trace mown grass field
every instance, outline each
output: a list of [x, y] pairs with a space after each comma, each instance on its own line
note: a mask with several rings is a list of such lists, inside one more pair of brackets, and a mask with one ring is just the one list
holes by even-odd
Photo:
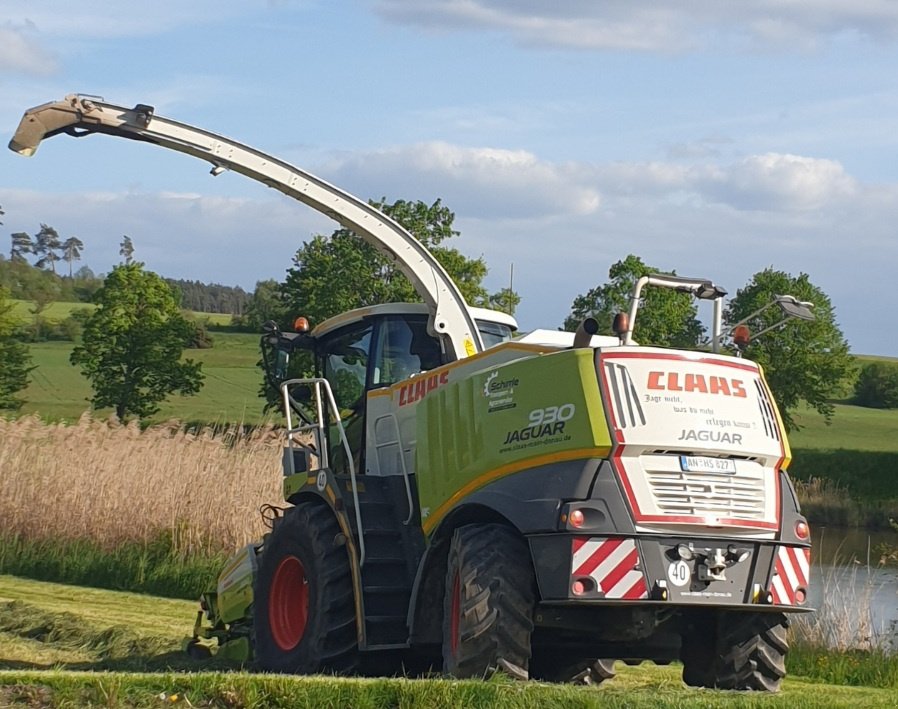
[[191, 659], [180, 651], [182, 640], [190, 634], [196, 603], [135, 594], [82, 588], [0, 576], [0, 705], [156, 707], [160, 706], [275, 707], [500, 707], [862, 707], [890, 707], [898, 704], [898, 692], [893, 690], [829, 685], [793, 676], [786, 679], [781, 694], [770, 696], [691, 689], [681, 685], [679, 666], [659, 667], [649, 664], [631, 668], [617, 663], [618, 676], [596, 688], [513, 682], [499, 677], [487, 682], [424, 678], [354, 678], [270, 676], [247, 673], [234, 666], [206, 665]]

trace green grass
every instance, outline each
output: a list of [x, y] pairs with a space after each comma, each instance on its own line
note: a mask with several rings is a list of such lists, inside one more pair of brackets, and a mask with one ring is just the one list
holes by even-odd
[[[174, 418], [185, 421], [258, 423], [265, 420], [258, 392], [261, 381], [261, 372], [256, 365], [259, 358], [258, 335], [238, 333], [213, 333], [214, 348], [186, 351], [185, 356], [203, 363], [205, 383], [200, 393], [194, 397], [172, 396], [151, 420], [162, 421]], [[75, 420], [90, 407], [91, 388], [79, 369], [69, 363], [69, 356], [74, 346], [72, 342], [44, 342], [29, 345], [35, 368], [31, 374], [31, 382], [21, 396], [27, 401], [21, 413], [36, 413], [49, 420]]]
[[317, 676], [303, 677], [251, 675], [243, 673], [141, 674], [66, 672], [0, 672], [0, 702], [25, 706], [104, 706], [129, 707], [196, 706], [239, 708], [287, 707], [301, 709], [413, 709], [420, 707], [475, 709], [498, 707], [505, 709], [606, 709], [670, 707], [723, 708], [731, 707], [808, 709], [820, 707], [895, 707], [898, 697], [892, 690], [842, 687], [788, 679], [780, 695], [757, 696], [731, 692], [691, 690], [680, 686], [671, 669], [627, 668], [621, 676], [599, 688], [545, 685], [536, 683], [521, 684], [499, 679], [486, 682], [407, 679], [347, 679]]
[[[73, 311], [85, 309], [92, 311], [95, 307], [93, 304], [80, 302], [53, 302], [41, 313], [41, 317], [49, 323], [59, 323], [70, 317]], [[32, 301], [9, 299], [13, 306], [12, 314], [24, 323], [32, 322], [35, 316], [30, 312], [34, 305]], [[186, 311], [194, 318], [200, 320], [206, 320], [211, 324], [217, 326], [229, 326], [232, 321], [232, 315], [225, 313], [204, 313], [192, 311]]]
[[458, 681], [445, 679], [297, 677], [251, 674], [230, 666], [198, 663], [180, 652], [181, 642], [190, 635], [197, 604], [136, 594], [80, 588], [0, 576], [0, 706], [81, 706], [156, 707], [167, 705], [228, 707], [361, 707], [373, 709], [403, 707], [508, 707], [534, 709], [546, 707], [892, 707], [898, 699], [895, 689], [826, 684], [790, 674], [778, 696], [690, 689], [682, 685], [679, 666], [659, 667], [649, 664], [632, 668], [617, 663], [618, 676], [596, 688], [513, 681], [500, 676], [488, 681]]
[[807, 409], [801, 410], [796, 418], [802, 429], [790, 434], [789, 438], [793, 448], [826, 450], [843, 449], [883, 452], [898, 452], [898, 410], [873, 409], [845, 404], [835, 404], [835, 415], [831, 425], [826, 425], [823, 417]]
[[227, 554], [180, 556], [173, 552], [170, 540], [162, 538], [151, 544], [131, 542], [119, 544], [115, 549], [103, 549], [90, 540], [27, 540], [3, 533], [0, 537], [0, 574], [11, 574], [39, 580], [68, 583], [110, 589], [149, 593], [164, 597], [189, 599], [197, 598], [216, 577], [227, 560]]
[[[59, 323], [67, 319], [74, 311], [86, 309], [91, 311], [95, 308], [94, 304], [77, 302], [52, 302], [45, 310], [41, 312], [41, 318], [50, 323]], [[10, 299], [13, 306], [12, 315], [16, 317], [23, 323], [28, 323], [33, 321], [34, 317], [30, 310], [34, 305], [32, 301]]]

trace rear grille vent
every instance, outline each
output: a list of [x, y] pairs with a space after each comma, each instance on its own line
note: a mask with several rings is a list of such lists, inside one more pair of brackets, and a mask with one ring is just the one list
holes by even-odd
[[[708, 516], [754, 520], [763, 520], [765, 515], [765, 485], [760, 476], [742, 473], [727, 475], [707, 473], [670, 471], [645, 471], [659, 513], [673, 516]], [[756, 470], [760, 473], [761, 467], [757, 466]]]

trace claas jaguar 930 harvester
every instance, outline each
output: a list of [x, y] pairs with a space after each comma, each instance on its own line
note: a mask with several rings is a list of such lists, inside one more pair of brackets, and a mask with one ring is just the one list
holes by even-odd
[[[278, 387], [287, 421], [283, 461], [284, 509], [270, 508], [270, 533], [236, 553], [204, 600], [191, 647], [219, 646], [218, 652], [250, 661], [261, 670], [300, 673], [391, 672], [418, 665], [459, 677], [482, 677], [498, 668], [521, 678], [598, 681], [610, 675], [610, 660], [683, 661], [683, 681], [694, 686], [776, 691], [784, 675], [789, 614], [808, 610], [810, 534], [786, 471], [791, 456], [780, 414], [758, 365], [721, 351], [730, 338], [721, 325], [723, 291], [708, 280], [655, 275], [637, 282], [629, 311], [616, 318], [613, 336], [598, 336], [598, 323], [587, 318], [575, 334], [539, 330], [517, 337], [511, 316], [470, 307], [436, 259], [403, 228], [381, 212], [309, 173], [230, 139], [158, 116], [148, 104], [127, 108], [78, 94], [27, 111], [9, 147], [30, 156], [45, 136], [105, 133], [166, 147], [212, 163], [212, 173], [238, 171], [330, 216], [392, 258], [420, 294], [423, 304], [390, 304], [360, 309], [287, 333], [270, 324], [262, 339], [269, 379]], [[714, 304], [713, 339], [706, 352], [638, 346], [631, 338], [643, 287], [672, 287]], [[314, 377], [290, 378], [287, 362], [301, 352], [315, 363]], [[784, 296], [780, 303], [792, 315], [806, 316], [807, 306]]]

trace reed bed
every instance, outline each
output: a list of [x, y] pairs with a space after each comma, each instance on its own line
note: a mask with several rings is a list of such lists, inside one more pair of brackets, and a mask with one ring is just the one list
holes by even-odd
[[824, 477], [810, 477], [806, 479], [793, 479], [793, 484], [803, 513], [813, 525], [823, 525], [841, 527], [861, 527], [871, 530], [890, 529], [890, 519], [898, 516], [898, 500], [887, 498], [880, 499], [858, 498], [852, 489], [836, 480]]
[[264, 503], [278, 504], [281, 500], [280, 436], [271, 425], [245, 431], [237, 425], [188, 431], [176, 421], [141, 430], [135, 422], [124, 426], [114, 421], [98, 421], [85, 414], [75, 425], [45, 423], [35, 416], [0, 421], [0, 535], [30, 542], [87, 540], [109, 552], [124, 545], [158, 543], [160, 539], [167, 540], [173, 553], [181, 557], [214, 556], [232, 551], [261, 536], [265, 528], [257, 509]]

